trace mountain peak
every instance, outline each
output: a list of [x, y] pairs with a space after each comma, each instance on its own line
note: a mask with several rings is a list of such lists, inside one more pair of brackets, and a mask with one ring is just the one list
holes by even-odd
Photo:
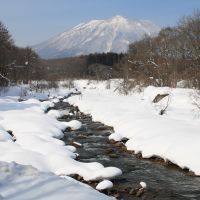
[[112, 23], [113, 22], [126, 22], [129, 20], [127, 18], [120, 15], [117, 15], [111, 18]]
[[115, 52], [117, 53], [126, 52], [129, 44], [139, 40], [146, 34], [152, 36], [159, 32], [160, 28], [156, 25], [149, 21], [139, 20], [129, 20], [128, 18], [118, 15], [117, 15], [107, 20], [92, 20], [86, 23], [82, 23], [63, 33], [59, 35], [40, 44], [33, 46], [33, 48], [41, 57], [46, 58], [58, 58], [65, 57], [82, 55], [86, 55], [92, 53]]
[[113, 17], [112, 16], [111, 20], [122, 21], [126, 20], [127, 22], [127, 18], [123, 16], [119, 15], [117, 15]]

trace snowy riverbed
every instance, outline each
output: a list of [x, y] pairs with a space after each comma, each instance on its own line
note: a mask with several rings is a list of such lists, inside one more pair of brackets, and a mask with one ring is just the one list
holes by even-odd
[[[57, 121], [57, 118], [63, 115], [63, 111], [52, 111], [45, 113], [47, 109], [54, 106], [64, 95], [67, 96], [71, 91], [64, 89], [60, 89], [55, 92], [50, 100], [41, 102], [36, 98], [49, 99], [46, 93], [32, 95], [30, 94], [26, 96], [27, 100], [19, 102], [19, 92], [21, 88], [15, 87], [8, 91], [7, 94], [0, 98], [0, 195], [0, 199], [34, 199], [36, 194], [37, 199], [89, 199], [112, 199], [104, 195], [93, 189], [78, 183], [70, 178], [62, 178], [58, 177], [73, 174], [78, 174], [86, 180], [94, 180], [109, 179], [122, 173], [120, 169], [113, 167], [105, 167], [101, 164], [96, 162], [87, 163], [83, 163], [75, 160], [76, 156], [76, 148], [72, 146], [65, 146], [64, 142], [59, 139], [63, 137], [63, 132], [68, 126], [74, 130], [82, 125], [78, 121], [64, 122]], [[54, 195], [49, 195], [55, 191]], [[58, 190], [54, 191], [56, 187]], [[13, 133], [14, 137], [11, 136]]]
[[[126, 145], [128, 150], [134, 150], [136, 153], [141, 152], [143, 157], [148, 158], [155, 155], [170, 161], [178, 165], [182, 168], [187, 168], [194, 172], [196, 175], [200, 175], [200, 163], [198, 159], [200, 152], [200, 119], [198, 116], [192, 103], [191, 96], [194, 91], [190, 89], [174, 88], [158, 88], [150, 86], [146, 88], [141, 92], [135, 92], [127, 96], [120, 95], [114, 90], [117, 86], [117, 81], [112, 80], [110, 89], [106, 89], [106, 82], [84, 81], [76, 81], [77, 87], [82, 91], [82, 95], [70, 97], [69, 102], [78, 106], [82, 112], [91, 114], [94, 120], [99, 121], [114, 127], [115, 133], [109, 137], [119, 141], [124, 137], [129, 139]], [[165, 114], [163, 115], [159, 115], [159, 111], [164, 108], [168, 100], [164, 99], [155, 105], [152, 101], [158, 93], [162, 94], [169, 93], [170, 97], [169, 105]]]
[[[61, 122], [56, 119], [63, 115], [68, 114], [68, 110], [51, 110], [47, 112], [48, 108], [52, 107], [63, 97], [70, 93], [68, 89], [61, 88], [56, 91], [52, 91], [47, 93], [35, 93], [31, 92], [26, 95], [27, 100], [20, 102], [18, 100], [23, 88], [13, 87], [0, 97], [0, 199], [27, 199], [27, 197], [41, 199], [75, 199], [79, 200], [86, 199], [113, 199], [93, 189], [66, 176], [72, 174], [78, 174], [86, 180], [105, 180], [121, 174], [121, 170], [114, 167], [105, 167], [101, 164], [96, 162], [84, 163], [75, 160], [76, 156], [76, 148], [72, 146], [67, 146], [59, 139], [63, 137], [63, 131], [68, 127], [75, 130], [81, 127], [81, 123], [75, 120], [70, 122]], [[143, 157], [148, 158], [155, 155], [161, 157], [174, 163], [183, 168], [188, 168], [196, 174], [200, 176], [200, 165], [198, 161], [198, 156], [200, 152], [200, 119], [194, 109], [191, 99], [192, 90], [186, 89], [157, 88], [150, 86], [146, 88], [141, 92], [135, 92], [127, 96], [120, 95], [115, 89], [119, 85], [119, 80], [115, 80], [111, 81], [111, 88], [106, 90], [107, 82], [91, 82], [81, 80], [74, 82], [82, 94], [78, 96], [74, 96], [64, 100], [79, 106], [81, 111], [91, 114], [94, 120], [100, 121], [115, 128], [115, 133], [110, 136], [110, 139], [120, 140], [124, 137], [129, 139], [126, 145], [129, 150], [134, 150], [136, 153], [141, 152]], [[161, 116], [158, 112], [164, 108], [168, 100], [164, 99], [155, 105], [152, 101], [158, 93], [170, 93], [170, 98], [169, 105], [165, 114]], [[47, 100], [42, 102], [37, 99]], [[11, 131], [14, 137], [10, 135]]]

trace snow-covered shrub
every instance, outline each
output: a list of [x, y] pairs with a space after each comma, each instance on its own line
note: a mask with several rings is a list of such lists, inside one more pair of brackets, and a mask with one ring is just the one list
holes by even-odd
[[48, 81], [48, 89], [58, 89], [59, 87], [58, 82], [56, 81]]
[[26, 96], [27, 96], [29, 88], [25, 87], [22, 87], [21, 85], [20, 90], [20, 98], [22, 98]]
[[120, 94], [127, 95], [131, 93], [132, 92], [142, 92], [143, 90], [143, 89], [142, 85], [138, 85], [136, 81], [132, 79], [124, 79], [123, 81], [119, 83], [119, 86], [115, 89], [118, 90]]
[[194, 107], [195, 114], [196, 113], [199, 117], [200, 113], [200, 90], [198, 90], [194, 92], [191, 94], [191, 100]]
[[72, 79], [69, 79], [67, 80], [62, 83], [61, 84], [62, 87], [70, 89], [75, 87], [74, 82]]
[[165, 114], [170, 104], [171, 100], [171, 94], [169, 93], [165, 93], [163, 94], [157, 94], [153, 100], [152, 101], [153, 104], [155, 104], [155, 107], [159, 110], [159, 114], [161, 115]]
[[110, 89], [111, 87], [111, 80], [109, 78], [106, 82], [106, 89]]
[[58, 87], [58, 82], [54, 81], [34, 81], [36, 82], [32, 82], [30, 85], [30, 90], [38, 92], [42, 92], [50, 89], [56, 89], [54, 90], [58, 89], [59, 85]]

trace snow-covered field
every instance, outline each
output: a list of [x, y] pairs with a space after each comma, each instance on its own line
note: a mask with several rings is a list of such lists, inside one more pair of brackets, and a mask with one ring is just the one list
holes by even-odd
[[[69, 102], [79, 106], [80, 110], [86, 113], [90, 113], [95, 121], [100, 121], [115, 128], [115, 133], [110, 136], [110, 139], [120, 140], [124, 137], [129, 139], [126, 145], [128, 150], [134, 150], [136, 153], [141, 152], [143, 157], [148, 158], [155, 155], [170, 161], [178, 165], [182, 168], [188, 168], [197, 175], [200, 175], [200, 164], [199, 160], [200, 150], [200, 119], [198, 116], [192, 103], [191, 96], [194, 91], [190, 89], [176, 88], [158, 88], [150, 86], [146, 88], [140, 93], [135, 92], [127, 96], [120, 95], [118, 92], [114, 91], [118, 84], [114, 79], [111, 83], [111, 89], [106, 89], [106, 82], [96, 82], [80, 80], [81, 81], [76, 81], [76, 84], [82, 92], [82, 95], [70, 97]], [[158, 93], [162, 94], [166, 93], [170, 93], [169, 105], [165, 114], [163, 115], [159, 115], [160, 110], [164, 108], [169, 98], [165, 98], [158, 103], [155, 104], [151, 102]]]
[[[28, 94], [28, 100], [20, 102], [18, 101], [21, 88], [16, 87], [10, 89], [6, 94], [0, 98], [0, 184], [0, 199], [48, 199], [110, 199], [110, 198], [69, 178], [65, 179], [59, 177], [55, 175], [61, 176], [73, 174], [78, 174], [86, 180], [97, 180], [108, 179], [121, 174], [121, 170], [114, 167], [105, 167], [99, 163], [82, 163], [75, 160], [76, 156], [76, 148], [72, 146], [65, 146], [64, 142], [59, 139], [63, 137], [63, 132], [68, 126], [73, 129], [80, 128], [81, 123], [77, 121], [65, 122], [60, 122], [56, 119], [66, 113], [62, 111], [52, 111], [45, 113], [48, 108], [53, 106], [63, 95], [67, 95], [70, 91], [65, 89], [60, 89], [53, 93], [57, 98], [50, 97], [51, 100], [41, 102], [36, 98], [48, 99], [47, 94], [33, 94], [31, 99], [31, 94]], [[13, 137], [8, 133], [12, 131]]]
[[[113, 167], [104, 167], [102, 164], [94, 162], [90, 163], [83, 163], [75, 160], [76, 156], [76, 148], [72, 146], [67, 146], [59, 139], [63, 137], [63, 130], [69, 127], [74, 130], [80, 128], [82, 124], [78, 121], [74, 120], [70, 122], [61, 122], [56, 119], [69, 112], [66, 110], [58, 111], [53, 109], [46, 113], [47, 109], [54, 106], [63, 96], [67, 96], [70, 91], [63, 88], [50, 92], [51, 96], [49, 98], [49, 93], [37, 93], [31, 92], [26, 94], [26, 101], [18, 101], [20, 95], [22, 99], [22, 88], [17, 87], [13, 87], [0, 97], [0, 199], [62, 199], [73, 199], [77, 200], [90, 199], [94, 200], [99, 199], [113, 199], [89, 187], [72, 179], [65, 175], [78, 174], [86, 180], [104, 180], [97, 185], [98, 190], [112, 187], [112, 182], [106, 180], [122, 173], [120, 169]], [[134, 92], [128, 96], [124, 96], [118, 93], [115, 89], [119, 84], [119, 80], [112, 80], [110, 89], [106, 89], [107, 82], [95, 82], [83, 80], [74, 82], [82, 93], [80, 96], [73, 96], [64, 100], [76, 105], [85, 113], [90, 113], [96, 121], [100, 121], [115, 128], [115, 133], [110, 136], [110, 138], [119, 141], [124, 137], [128, 138], [126, 145], [129, 150], [134, 150], [136, 153], [141, 152], [143, 157], [148, 158], [155, 155], [161, 157], [174, 163], [183, 168], [187, 168], [199, 175], [200, 175], [200, 163], [198, 159], [200, 152], [200, 119], [197, 112], [194, 109], [191, 98], [193, 90], [177, 88], [158, 88], [150, 86], [146, 88], [141, 92]], [[170, 93], [169, 104], [165, 115], [159, 115], [160, 110], [166, 106], [168, 98], [165, 98], [158, 103], [151, 102], [158, 93], [162, 94], [166, 93]], [[42, 102], [37, 99], [47, 100]], [[11, 136], [11, 131], [14, 136]]]

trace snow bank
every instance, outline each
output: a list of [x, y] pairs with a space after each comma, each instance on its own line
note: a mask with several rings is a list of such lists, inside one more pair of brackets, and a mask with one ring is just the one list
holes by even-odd
[[[78, 91], [74, 88], [69, 89], [65, 87], [63, 87], [62, 82], [58, 82], [58, 88], [50, 88], [42, 89], [38, 88], [38, 82], [36, 83], [32, 83], [32, 85], [25, 84], [17, 85], [18, 86], [5, 87], [1, 89], [0, 94], [1, 97], [6, 97], [10, 96], [15, 97], [22, 99], [28, 99], [32, 98], [42, 100], [47, 100], [51, 98], [54, 99], [56, 96], [56, 99], [61, 99], [68, 96], [71, 92], [75, 93]], [[39, 83], [48, 85], [48, 82], [44, 81], [40, 81]], [[58, 102], [57, 100], [53, 100], [53, 101]]]
[[[30, 165], [44, 172], [52, 172], [58, 175], [63, 175], [78, 174], [86, 180], [91, 180], [107, 178], [111, 178], [114, 176], [121, 174], [121, 170], [113, 167], [105, 167], [99, 163], [82, 163], [74, 160], [77, 156], [75, 152], [75, 148], [71, 146], [65, 146], [64, 142], [58, 139], [63, 138], [63, 130], [70, 126], [74, 130], [80, 128], [82, 124], [78, 121], [74, 120], [67, 123], [63, 122], [59, 122], [56, 118], [62, 115], [62, 112], [50, 110], [48, 114], [45, 114], [46, 109], [53, 106], [55, 104], [49, 101], [41, 102], [35, 99], [30, 99], [26, 101], [18, 102], [18, 98], [13, 96], [14, 97], [4, 97], [0, 98], [0, 161], [10, 162], [14, 161], [23, 165]], [[16, 142], [13, 141], [11, 136], [5, 131], [10, 129], [16, 138]]]
[[13, 139], [11, 135], [3, 129], [4, 128], [0, 126], [0, 142], [12, 140], [10, 141], [14, 140]]
[[[81, 111], [92, 115], [94, 120], [101, 121], [106, 124], [114, 127], [115, 133], [110, 136], [110, 139], [120, 140], [124, 137], [130, 140], [125, 144], [129, 150], [135, 150], [136, 153], [141, 152], [143, 157], [149, 158], [150, 157], [156, 155], [172, 162], [178, 165], [182, 168], [188, 168], [200, 176], [200, 162], [198, 162], [198, 157], [200, 153], [200, 119], [195, 117], [193, 110], [194, 110], [190, 97], [193, 91], [189, 89], [156, 88], [152, 86], [146, 87], [142, 93], [134, 93], [130, 95], [126, 96], [121, 95], [114, 91], [118, 84], [115, 80], [111, 82], [111, 89], [106, 89], [106, 82], [77, 81], [76, 84], [82, 92], [82, 97], [76, 96], [70, 97], [69, 103], [78, 105]], [[157, 94], [163, 94], [166, 93], [170, 93], [170, 98], [169, 105], [166, 114], [161, 116], [157, 113], [166, 106], [166, 99], [161, 100], [158, 104], [153, 104], [152, 101]]]
[[9, 200], [7, 199], [18, 200], [36, 199], [49, 200], [56, 200], [54, 199], [64, 200], [68, 199], [79, 200], [89, 199], [96, 200], [109, 200], [114, 199], [107, 196], [95, 190], [90, 187], [75, 180], [69, 177], [64, 177], [62, 178], [49, 173], [43, 173], [30, 166], [24, 166], [14, 163], [10, 163], [0, 162], [0, 181], [1, 185], [0, 190], [0, 199]]

